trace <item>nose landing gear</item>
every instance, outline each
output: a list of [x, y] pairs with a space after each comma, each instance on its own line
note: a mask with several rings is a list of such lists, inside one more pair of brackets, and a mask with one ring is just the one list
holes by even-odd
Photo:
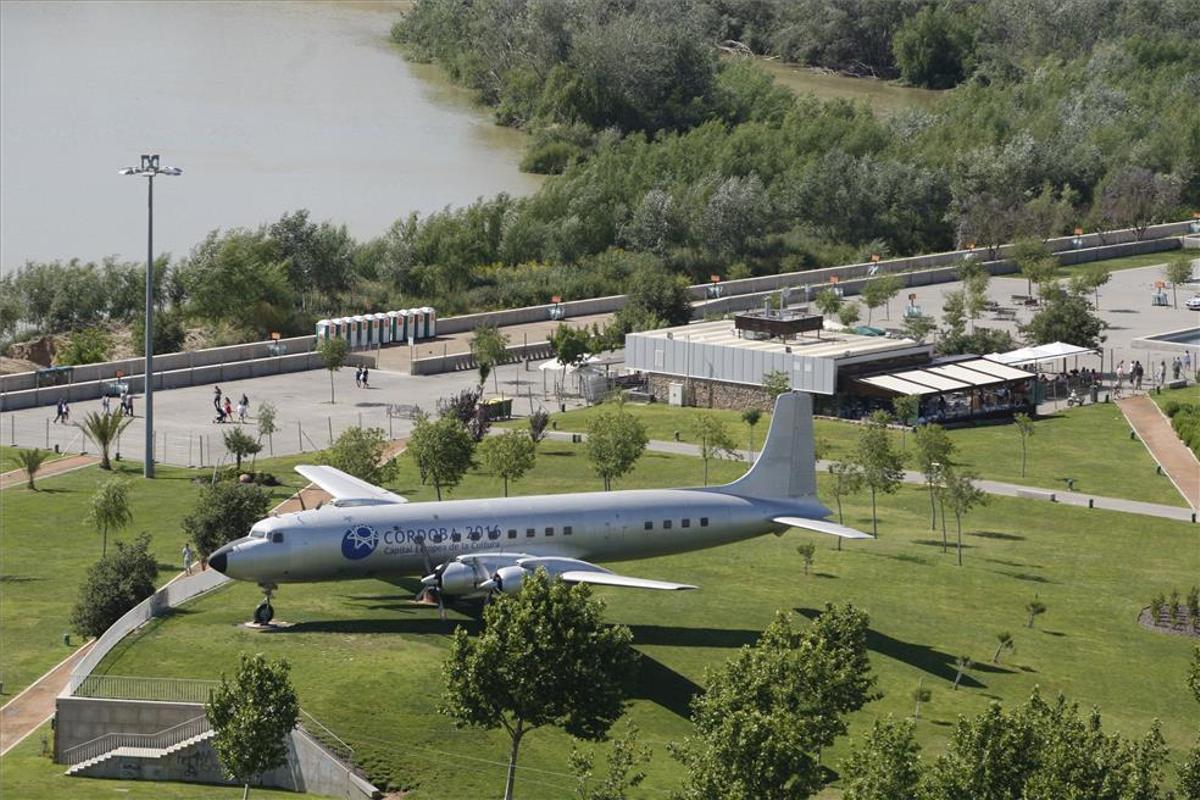
[[254, 623], [261, 625], [268, 625], [274, 617], [274, 611], [271, 601], [273, 593], [277, 587], [273, 584], [260, 584], [265, 596], [262, 602], [255, 608], [253, 616]]

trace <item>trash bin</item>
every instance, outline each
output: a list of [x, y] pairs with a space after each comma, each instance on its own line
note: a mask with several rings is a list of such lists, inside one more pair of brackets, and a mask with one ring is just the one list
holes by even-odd
[[1099, 391], [1099, 385], [1093, 384], [1090, 388], [1090, 399], [1093, 404], [1098, 403]]

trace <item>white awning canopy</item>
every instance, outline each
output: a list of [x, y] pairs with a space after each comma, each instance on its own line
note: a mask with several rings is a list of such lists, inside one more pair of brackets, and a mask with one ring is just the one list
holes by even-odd
[[954, 392], [1030, 379], [1036, 377], [1031, 373], [992, 361], [977, 358], [943, 365], [923, 367], [890, 374], [859, 378], [858, 382], [897, 393], [921, 396]]
[[1012, 365], [1030, 364], [1073, 356], [1098, 354], [1100, 351], [1061, 342], [1054, 342], [1048, 344], [1022, 348], [1010, 352], [989, 354], [984, 358], [1001, 364]]

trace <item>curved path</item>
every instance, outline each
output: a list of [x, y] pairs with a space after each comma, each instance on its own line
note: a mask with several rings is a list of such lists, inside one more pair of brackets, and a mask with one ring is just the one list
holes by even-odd
[[1137, 395], [1118, 400], [1117, 404], [1129, 423], [1155, 460], [1194, 510], [1200, 510], [1200, 463], [1195, 455], [1178, 437], [1168, 419], [1147, 395]]
[[[43, 464], [36, 474], [36, 480], [81, 469], [100, 462], [97, 456], [81, 455], [74, 456], [66, 456]], [[16, 469], [0, 474], [0, 489], [6, 489], [16, 486], [24, 486], [26, 482], [26, 472], [22, 469]]]

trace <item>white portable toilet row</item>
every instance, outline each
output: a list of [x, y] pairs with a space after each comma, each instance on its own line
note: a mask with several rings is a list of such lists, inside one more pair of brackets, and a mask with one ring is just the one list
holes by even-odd
[[351, 348], [364, 347], [432, 338], [436, 335], [436, 311], [430, 307], [418, 308], [321, 320], [316, 323], [316, 335], [319, 342], [332, 338], [345, 339]]

